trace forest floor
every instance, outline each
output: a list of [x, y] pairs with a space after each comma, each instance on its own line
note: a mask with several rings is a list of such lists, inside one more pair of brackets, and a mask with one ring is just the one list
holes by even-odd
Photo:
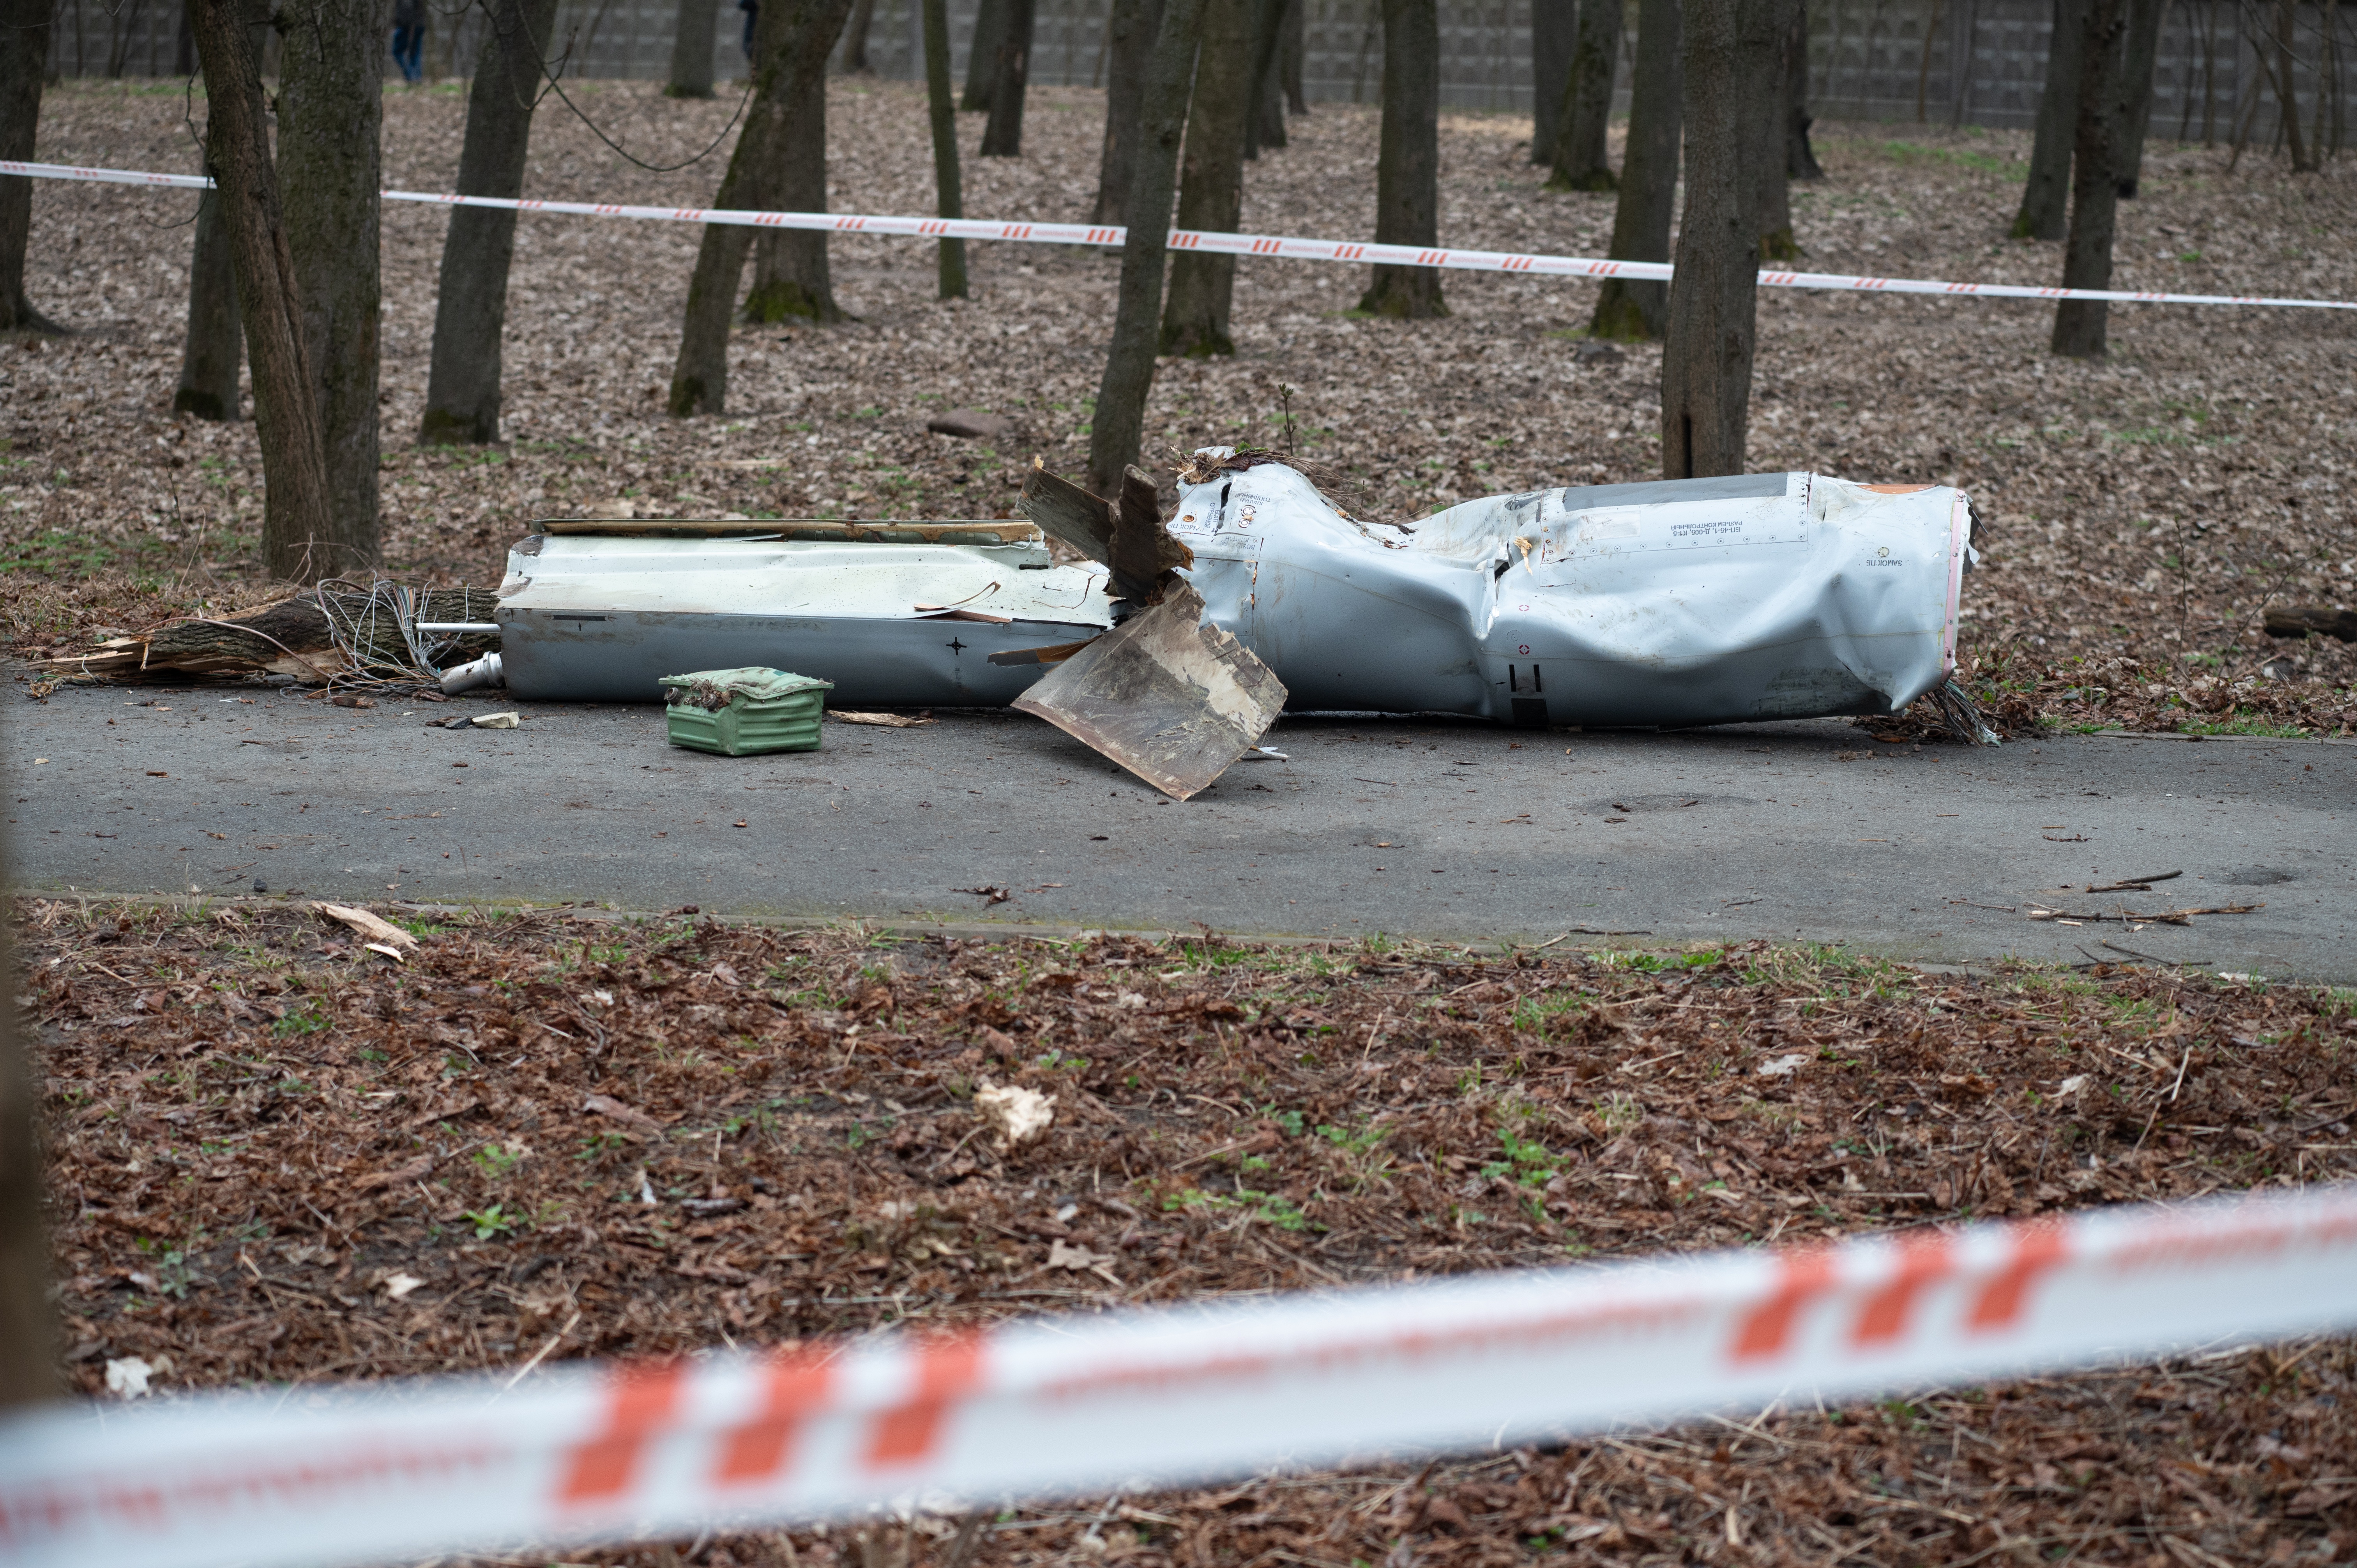
[[[1832, 951], [1744, 944], [1672, 956], [1121, 940], [1001, 943], [736, 929], [689, 918], [587, 925], [560, 911], [410, 922], [422, 945], [397, 966], [302, 909], [28, 901], [18, 908], [30, 1013], [44, 1037], [56, 1250], [70, 1369], [94, 1394], [110, 1359], [145, 1361], [159, 1391], [516, 1366], [533, 1356], [651, 1355], [862, 1332], [1673, 1251], [2349, 1176], [2357, 996], [2137, 968], [1938, 975]], [[1515, 1451], [1439, 1466], [1263, 1478], [1214, 1490], [1004, 1515], [979, 1564], [1509, 1564], [1562, 1553], [1582, 1561], [2326, 1563], [2357, 1546], [2357, 1347], [2317, 1340], [2054, 1380], [1926, 1389], [1868, 1403]], [[1001, 1155], [976, 1134], [975, 1089], [998, 1081], [1053, 1094], [1057, 1118], [1044, 1139]], [[702, 1541], [709, 1563], [854, 1563], [839, 1530]], [[653, 1546], [597, 1561], [676, 1562]]]
[[[2345, 312], [2115, 306], [2109, 360], [2069, 362], [2046, 351], [2051, 308], [2021, 302], [1763, 291], [1750, 466], [1965, 486], [1978, 503], [1985, 560], [1966, 596], [1984, 689], [2055, 724], [2341, 732], [2357, 723], [2357, 648], [2269, 643], [2258, 628], [2267, 604], [2349, 604], [2357, 566], [2357, 318]], [[506, 446], [458, 451], [416, 447], [445, 210], [391, 203], [384, 211], [382, 518], [387, 571], [410, 580], [490, 585], [532, 519], [625, 498], [642, 510], [759, 515], [1004, 516], [1032, 458], [1079, 472], [1118, 271], [1113, 253], [1031, 245], [973, 246], [974, 298], [937, 301], [931, 248], [908, 240], [834, 236], [832, 263], [845, 324], [738, 329], [726, 414], [682, 422], [662, 413], [697, 231], [688, 226], [535, 216], [521, 225], [506, 340]], [[256, 560], [260, 474], [253, 426], [173, 418], [194, 198], [184, 192], [44, 182], [34, 192], [30, 290], [75, 336], [0, 342], [0, 630], [20, 653], [267, 598]], [[1236, 278], [1234, 358], [1164, 364], [1146, 423], [1153, 456], [1214, 441], [1284, 442], [1288, 399], [1298, 449], [1345, 474], [1363, 511], [1404, 518], [1481, 493], [1656, 477], [1659, 350], [1579, 356], [1591, 285], [1522, 275], [1446, 274], [1449, 318], [1412, 324], [1353, 317], [1362, 268], [1247, 259]], [[2059, 275], [2060, 246], [2004, 240], [2025, 170], [2026, 134], [1880, 124], [1823, 124], [1824, 180], [1794, 188], [1795, 229], [1810, 266], [1839, 272], [2044, 284]], [[2357, 299], [2357, 163], [2294, 177], [2279, 158], [2157, 140], [2120, 225], [2115, 286]], [[1453, 246], [1603, 254], [1614, 199], [1544, 192], [1522, 117], [1453, 113], [1443, 122], [1441, 240]], [[1350, 238], [1372, 232], [1373, 110], [1322, 103], [1247, 171], [1244, 228]], [[929, 212], [933, 177], [917, 88], [838, 81], [830, 97], [832, 205], [840, 211]], [[968, 213], [1081, 220], [1092, 195], [1103, 95], [1054, 88], [1035, 93], [1022, 159], [965, 158]], [[179, 83], [63, 83], [45, 100], [39, 158], [181, 172], [199, 166]], [[538, 121], [527, 195], [670, 205], [709, 201], [726, 150], [669, 175], [634, 167], [554, 98]], [[651, 83], [582, 82], [571, 90], [586, 118], [649, 165], [688, 158], [724, 131], [734, 103], [666, 101]], [[398, 188], [448, 189], [464, 125], [461, 83], [388, 96], [384, 177]], [[928, 417], [960, 405], [1009, 415], [1024, 435], [993, 446], [926, 433]]]

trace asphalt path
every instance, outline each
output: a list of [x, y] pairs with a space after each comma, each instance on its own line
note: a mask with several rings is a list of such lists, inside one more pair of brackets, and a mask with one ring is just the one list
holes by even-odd
[[[726, 759], [668, 747], [658, 707], [393, 702], [361, 711], [266, 688], [94, 687], [8, 704], [4, 726], [12, 882], [26, 890], [319, 897], [364, 902], [587, 904], [733, 915], [1295, 935], [1649, 943], [1758, 938], [1848, 943], [1915, 961], [1972, 962], [2011, 954], [2077, 962], [2147, 957], [2228, 972], [2356, 983], [2357, 747], [2319, 743], [2073, 736], [1987, 747], [1888, 746], [1836, 720], [1652, 733], [1524, 732], [1436, 720], [1288, 716], [1268, 739], [1288, 757], [1241, 763], [1193, 801], [1171, 803], [1049, 725], [1011, 712], [947, 714], [909, 730], [826, 725], [820, 752]], [[2233, 903], [2264, 907], [2184, 924], [2033, 921], [2034, 906], [2103, 916]], [[511, 705], [524, 715], [516, 730], [440, 730], [428, 722]], [[2171, 870], [2183, 873], [2145, 895], [2081, 889]]]

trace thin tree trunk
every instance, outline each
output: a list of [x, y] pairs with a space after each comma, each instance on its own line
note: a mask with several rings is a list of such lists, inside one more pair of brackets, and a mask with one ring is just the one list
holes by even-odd
[[1927, 123], [1928, 102], [1928, 83], [1932, 54], [1932, 41], [1943, 16], [1943, 0], [1932, 0], [1930, 18], [1920, 39], [1917, 116], [1919, 124]]
[[[518, 216], [512, 209], [460, 207], [452, 210], [441, 260], [427, 396], [418, 438], [423, 445], [491, 444], [500, 439], [503, 324]], [[484, 0], [487, 30], [471, 88], [457, 177], [458, 193], [513, 199], [522, 195], [534, 105], [554, 26], [557, 0]]]
[[873, 70], [868, 59], [867, 47], [874, 15], [875, 0], [856, 0], [845, 33], [844, 70], [846, 74], [869, 74]]
[[1533, 101], [1532, 163], [1550, 166], [1555, 163], [1563, 104], [1572, 70], [1579, 24], [1579, 0], [1532, 0], [1531, 28]]
[[970, 46], [967, 77], [960, 107], [963, 112], [982, 112], [990, 109], [991, 91], [996, 76], [999, 44], [1005, 33], [1006, 12], [1012, 0], [978, 0]]
[[1617, 188], [1608, 153], [1609, 123], [1623, 19], [1621, 0], [1581, 0], [1574, 52], [1559, 114], [1548, 189], [1605, 191]]
[[2299, 120], [2295, 72], [2296, 0], [2279, 0], [2277, 10], [2276, 47], [2277, 54], [2276, 85], [2279, 109], [2279, 133], [2288, 141], [2293, 172], [2313, 172], [2319, 166], [2310, 156]]
[[[786, 206], [784, 202], [765, 200], [770, 177], [794, 148], [789, 131], [806, 131], [813, 106], [823, 151], [825, 62], [852, 0], [770, 0], [758, 17], [750, 102], [746, 121], [712, 206], [720, 209]], [[719, 414], [726, 409], [728, 330], [752, 231], [738, 225], [706, 226], [692, 276], [667, 406], [673, 415]], [[815, 174], [818, 210], [824, 209], [824, 163], [822, 156], [801, 173], [805, 181]], [[824, 282], [824, 234], [811, 234], [816, 242], [822, 289]], [[830, 294], [823, 294], [827, 312], [835, 314]]]
[[982, 156], [1020, 156], [1029, 53], [1032, 48], [1037, 7], [1034, 0], [1005, 0], [1005, 27], [997, 45], [996, 69], [991, 90], [988, 119], [980, 148]]
[[[827, 121], [826, 61], [842, 29], [851, 0], [770, 0], [786, 8], [788, 29], [761, 49], [765, 68], [770, 48], [787, 51], [784, 65], [793, 86], [770, 106], [774, 126], [769, 153], [759, 170], [760, 207], [777, 210], [821, 212], [828, 209], [826, 168]], [[754, 323], [796, 319], [823, 324], [845, 319], [832, 294], [827, 235], [823, 231], [796, 230], [762, 232], [755, 247], [755, 281], [744, 305], [744, 318]]]
[[[58, 1398], [57, 1350], [48, 1284], [50, 1255], [45, 1223], [38, 1111], [40, 1097], [32, 1063], [18, 1027], [21, 1010], [14, 1004], [0, 1009], [0, 1411]], [[8, 927], [0, 923], [0, 993], [14, 999], [20, 992]], [[4, 841], [0, 841], [0, 886], [7, 875]]]
[[1809, 59], [1809, 18], [1805, 0], [1793, 5], [1792, 28], [1787, 40], [1784, 113], [1787, 139], [1786, 168], [1788, 177], [1814, 181], [1825, 174], [1814, 155], [1809, 134], [1813, 121], [1808, 110]]
[[[1436, 0], [1382, 0], [1383, 48], [1375, 241], [1381, 244], [1427, 247], [1437, 246], [1438, 163], [1437, 135], [1439, 43]], [[1448, 315], [1437, 268], [1378, 263], [1357, 309], [1366, 313], [1402, 318], [1428, 318]]]
[[2078, 124], [2078, 102], [2088, 0], [2052, 0], [2052, 27], [2029, 168], [2020, 207], [2008, 232], [2013, 239], [2058, 240], [2064, 236], [2072, 183], [2072, 161]]
[[1091, 213], [1090, 223], [1103, 225], [1122, 223], [1138, 142], [1140, 105], [1162, 12], [1162, 0], [1113, 0], [1108, 19], [1110, 58], [1104, 129], [1101, 152], [1100, 180]]
[[679, 0], [668, 80], [664, 91], [667, 96], [683, 99], [708, 99], [715, 96], [715, 70], [718, 0]]
[[[2084, 22], [2071, 221], [2062, 279], [2064, 288], [2106, 289], [2110, 286], [2118, 190], [2114, 138], [2118, 125], [2126, 0], [2089, 0]], [[2106, 353], [2107, 301], [2064, 300], [2059, 303], [2050, 347], [2057, 355], [2098, 359]]]
[[1784, 6], [1755, 0], [1684, 0], [1682, 91], [1685, 182], [1662, 366], [1663, 470], [1665, 478], [1735, 474], [1745, 469], [1749, 393], [1754, 355], [1758, 266], [1757, 157], [1745, 145], [1772, 121], [1776, 61], [1783, 36]]
[[[937, 183], [937, 215], [947, 220], [963, 217], [961, 172], [950, 64], [950, 48], [946, 0], [920, 0], [931, 129]], [[945, 236], [938, 242], [939, 297], [945, 299], [969, 296], [963, 239]]]
[[[50, 35], [51, 0], [0, 0], [0, 161], [33, 162]], [[25, 258], [29, 236], [32, 180], [25, 177], [0, 176], [0, 330], [62, 331], [32, 307], [24, 286]]]
[[240, 372], [243, 359], [232, 256], [232, 243], [219, 192], [201, 193], [194, 234], [188, 306], [182, 370], [173, 403], [174, 411], [210, 421], [234, 422], [240, 414]]
[[386, 0], [281, 0], [282, 57], [277, 103], [279, 163], [284, 180], [284, 224], [298, 280], [307, 363], [320, 410], [320, 429], [328, 488], [328, 510], [314, 553], [327, 557], [317, 569], [338, 574], [375, 565], [379, 559], [380, 424], [378, 395], [382, 312], [380, 215], [382, 57], [390, 27]]
[[1250, 107], [1245, 120], [1242, 156], [1246, 160], [1255, 160], [1262, 146], [1280, 147], [1286, 145], [1283, 102], [1276, 81], [1278, 61], [1288, 0], [1254, 0], [1251, 11], [1249, 51], [1251, 59]]
[[2118, 126], [2114, 133], [2119, 198], [2132, 200], [2138, 193], [2142, 152], [2152, 110], [2158, 44], [2169, 0], [2128, 0]]
[[[1253, 29], [1256, 0], [1202, 0], [1200, 47], [1187, 120], [1176, 222], [1179, 229], [1234, 232], [1240, 222], [1243, 156], [1253, 87]], [[1229, 328], [1235, 260], [1232, 255], [1190, 250], [1178, 252], [1170, 263], [1160, 342], [1161, 352], [1197, 358], [1234, 354]]]
[[342, 568], [330, 535], [328, 466], [304, 329], [300, 290], [280, 207], [276, 172], [271, 161], [260, 74], [237, 0], [189, 0], [208, 99], [207, 155], [232, 238], [240, 313], [244, 328], [264, 478], [264, 552], [266, 568], [279, 578], [310, 581]]
[[188, 13], [188, 0], [181, 0], [176, 31], [174, 75], [183, 78], [192, 76], [196, 70], [194, 41]]
[[1306, 50], [1306, 0], [1288, 0], [1285, 7], [1279, 61], [1279, 78], [1289, 112], [1297, 116], [1308, 114], [1303, 77]]
[[1754, 0], [1775, 12], [1779, 29], [1759, 108], [1762, 116], [1744, 144], [1756, 191], [1754, 198], [1760, 229], [1758, 252], [1762, 260], [1791, 261], [1802, 254], [1793, 233], [1790, 201], [1789, 81], [1788, 58], [1799, 0]]
[[1140, 108], [1140, 131], [1125, 218], [1126, 229], [1113, 338], [1091, 422], [1090, 485], [1099, 496], [1118, 496], [1125, 470], [1140, 455], [1146, 403], [1153, 381], [1166, 254], [1176, 176], [1202, 18], [1202, 0], [1165, 0]]
[[[1680, 0], [1641, 0], [1631, 87], [1631, 111], [1609, 255], [1618, 259], [1666, 263], [1670, 258], [1670, 235], [1674, 216], [1680, 134]], [[1666, 317], [1668, 285], [1662, 281], [1613, 277], [1602, 284], [1590, 328], [1592, 337], [1632, 341], [1661, 338]]]

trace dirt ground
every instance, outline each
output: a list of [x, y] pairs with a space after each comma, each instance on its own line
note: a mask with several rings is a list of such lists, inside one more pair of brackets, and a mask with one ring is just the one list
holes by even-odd
[[[55, 1249], [70, 1375], [97, 1394], [107, 1360], [136, 1356], [158, 1369], [157, 1390], [415, 1373], [826, 1335], [1685, 1250], [2347, 1176], [2357, 996], [2136, 969], [1932, 974], [1830, 951], [1750, 944], [1678, 955], [1099, 940], [1001, 944], [731, 928], [693, 918], [592, 924], [556, 910], [409, 924], [422, 943], [398, 966], [300, 908], [22, 903], [18, 948], [45, 1075]], [[2327, 1563], [2357, 1546], [2357, 1350], [2315, 1341], [2062, 1380], [1930, 1390], [1857, 1408], [1795, 1410], [1417, 1469], [1270, 1477], [1216, 1490], [1018, 1510], [983, 1538], [981, 1565], [1131, 1562], [1151, 1568], [1622, 1563]], [[573, 1561], [868, 1565], [841, 1530], [573, 1554]], [[1057, 1119], [1039, 1143], [996, 1153], [971, 1102], [991, 1082], [1052, 1093]], [[924, 1520], [913, 1544], [939, 1568], [952, 1521]]]
[[[2064, 362], [2045, 352], [2050, 309], [2030, 304], [1769, 291], [1763, 297], [1750, 462], [1874, 480], [1933, 479], [1969, 487], [1984, 517], [1985, 567], [1967, 590], [1984, 695], [2058, 724], [2345, 732], [2357, 723], [2357, 651], [2339, 643], [2269, 644], [2257, 628], [2268, 603], [2350, 603], [2357, 428], [2357, 319], [2343, 312], [2116, 306], [2108, 362]], [[1029, 459], [1080, 471], [1117, 272], [1110, 253], [1011, 244], [974, 248], [974, 298], [942, 304], [923, 242], [837, 236], [832, 256], [847, 325], [739, 330], [726, 415], [682, 423], [662, 414], [696, 230], [543, 216], [522, 225], [509, 325], [507, 446], [467, 452], [416, 449], [443, 212], [396, 203], [385, 210], [384, 507], [387, 569], [411, 579], [490, 584], [530, 519], [623, 496], [651, 509], [755, 515], [1004, 515]], [[193, 197], [47, 182], [35, 192], [30, 288], [77, 336], [0, 344], [0, 617], [20, 652], [255, 601], [260, 471], [252, 431], [172, 419]], [[1353, 318], [1360, 268], [1255, 260], [1240, 265], [1233, 360], [1165, 364], [1148, 418], [1149, 443], [1166, 456], [1207, 441], [1285, 441], [1287, 398], [1300, 450], [1347, 473], [1373, 513], [1405, 517], [1480, 493], [1656, 475], [1658, 351], [1577, 357], [1591, 285], [1520, 276], [1448, 274], [1448, 319], [1413, 325]], [[1861, 124], [1819, 127], [1825, 181], [1795, 189], [1795, 227], [1812, 267], [1874, 274], [2047, 284], [2059, 275], [2059, 246], [2005, 242], [2028, 152], [2025, 134]], [[2357, 177], [2347, 161], [2296, 177], [2280, 159], [2155, 142], [2139, 199], [2122, 207], [2118, 286], [2357, 299]], [[1515, 116], [1452, 115], [1442, 131], [1444, 243], [1601, 255], [1613, 199], [1544, 192]], [[1247, 229], [1340, 237], [1372, 232], [1373, 111], [1322, 104], [1247, 174]], [[1074, 220], [1092, 197], [1103, 98], [1080, 89], [1036, 92], [1022, 160], [973, 157], [980, 117], [963, 117], [970, 214]], [[924, 115], [913, 86], [838, 81], [830, 102], [835, 209], [921, 214], [933, 199]], [[199, 166], [179, 84], [63, 83], [45, 101], [40, 158], [187, 172]], [[529, 195], [675, 205], [709, 200], [719, 159], [659, 176], [623, 162], [554, 100], [541, 111]], [[644, 163], [678, 162], [720, 133], [733, 104], [664, 101], [651, 83], [583, 82], [582, 111]], [[388, 98], [385, 176], [394, 187], [439, 191], [452, 181], [464, 114], [458, 85]], [[999, 449], [924, 433], [928, 415], [958, 405], [1019, 418], [1027, 434]]]

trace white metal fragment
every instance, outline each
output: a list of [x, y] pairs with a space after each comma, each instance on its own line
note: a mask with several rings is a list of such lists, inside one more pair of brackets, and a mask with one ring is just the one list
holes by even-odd
[[108, 1359], [105, 1368], [105, 1385], [108, 1391], [127, 1401], [145, 1397], [150, 1391], [150, 1380], [156, 1369], [143, 1359], [135, 1357]]
[[512, 729], [520, 726], [521, 715], [513, 711], [504, 712], [475, 716], [471, 721], [472, 726], [490, 729]]
[[992, 1130], [1001, 1149], [1011, 1149], [1042, 1135], [1053, 1122], [1055, 1098], [1019, 1085], [996, 1086], [985, 1083], [976, 1090], [973, 1101], [977, 1114]]

